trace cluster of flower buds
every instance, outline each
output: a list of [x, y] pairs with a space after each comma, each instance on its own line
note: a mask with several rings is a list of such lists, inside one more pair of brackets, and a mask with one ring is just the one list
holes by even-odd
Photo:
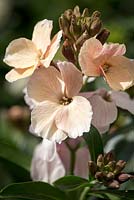
[[93, 161], [89, 161], [89, 168], [90, 176], [94, 177], [96, 179], [100, 182], [102, 182], [105, 186], [109, 188], [117, 189], [119, 188], [121, 183], [128, 181], [131, 177], [132, 176], [122, 171], [124, 168], [126, 164], [127, 163], [123, 160], [120, 160], [116, 162], [114, 159], [113, 153], [111, 152], [108, 153], [103, 155], [101, 154], [100, 154], [97, 159], [97, 163], [96, 163]]
[[74, 52], [78, 52], [81, 47], [86, 40], [94, 36], [104, 44], [106, 41], [110, 33], [107, 29], [102, 28], [102, 22], [100, 18], [101, 15], [99, 11], [94, 11], [90, 17], [89, 10], [86, 8], [84, 9], [82, 14], [81, 14], [78, 6], [76, 6], [73, 10], [71, 9], [66, 10], [61, 16], [59, 19], [59, 22], [60, 28], [63, 32], [64, 41], [62, 50], [63, 54], [69, 61], [73, 62], [75, 61], [75, 57]]

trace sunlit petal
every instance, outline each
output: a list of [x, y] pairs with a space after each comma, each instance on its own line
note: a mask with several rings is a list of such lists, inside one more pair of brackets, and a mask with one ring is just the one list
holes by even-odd
[[32, 75], [33, 71], [34, 73], [35, 67], [30, 67], [28, 68], [21, 69], [20, 67], [20, 69], [18, 68], [13, 69], [8, 72], [5, 77], [7, 81], [12, 82], [22, 78], [28, 77], [28, 76]]
[[[134, 63], [127, 58], [123, 56], [116, 56], [112, 57], [108, 60], [107, 65], [109, 66], [107, 71], [105, 72], [103, 71], [103, 72], [106, 79], [110, 87], [115, 90], [124, 90], [130, 87], [134, 84]], [[102, 71], [103, 69], [102, 67]]]
[[95, 60], [100, 53], [103, 47], [101, 43], [99, 42], [100, 41], [94, 38], [92, 38], [87, 40], [86, 40], [80, 50], [79, 59], [79, 63], [82, 69], [82, 71], [85, 75], [90, 76], [98, 76], [100, 75], [100, 71], [99, 70], [98, 65], [96, 65]]
[[45, 20], [40, 21], [35, 25], [33, 33], [32, 40], [35, 44], [37, 47], [37, 49], [42, 51], [42, 55], [43, 54], [46, 52], [47, 48], [50, 44], [50, 37], [53, 26], [53, 24], [51, 20], [49, 20], [45, 19]]
[[72, 97], [76, 95], [80, 90], [82, 86], [83, 79], [82, 78], [82, 74], [72, 63], [68, 62], [59, 62], [58, 65], [59, 68], [61, 73], [62, 78], [65, 84], [65, 90], [66, 96], [71, 98]]
[[41, 62], [45, 67], [49, 67], [49, 66], [57, 51], [60, 46], [60, 42], [62, 35], [62, 31], [59, 31], [54, 37], [51, 42], [46, 51], [45, 54], [43, 54]]
[[17, 68], [27, 68], [33, 66], [37, 63], [38, 59], [38, 52], [36, 48], [36, 47], [32, 41], [25, 38], [21, 38], [19, 39], [13, 40], [8, 46], [6, 50], [4, 61], [4, 62], [10, 66]]
[[91, 122], [92, 116], [92, 109], [90, 104], [88, 100], [83, 97], [79, 96], [75, 96], [74, 98], [73, 96], [73, 100], [69, 105], [63, 106], [63, 108], [59, 110], [56, 116], [55, 120], [56, 122], [56, 126], [60, 129], [68, 133], [69, 137], [74, 138], [83, 135], [83, 132], [88, 132], [90, 129]]
[[61, 76], [59, 71], [55, 68], [50, 66], [49, 68], [41, 68], [36, 70], [30, 79], [28, 83], [27, 89], [29, 97], [34, 99], [37, 101], [41, 102], [45, 100], [51, 100], [55, 102], [59, 102], [60, 98], [61, 100], [62, 93], [62, 89], [64, 85], [63, 81], [61, 80]]

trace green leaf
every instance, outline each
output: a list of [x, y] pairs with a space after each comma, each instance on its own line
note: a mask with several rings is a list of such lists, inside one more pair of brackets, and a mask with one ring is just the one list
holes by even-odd
[[97, 160], [97, 158], [99, 154], [103, 154], [103, 144], [101, 136], [97, 130], [97, 129], [92, 126], [89, 133], [84, 133], [84, 138], [88, 146], [90, 152], [91, 158], [91, 160], [96, 162]]
[[62, 178], [61, 178], [54, 182], [54, 185], [58, 188], [64, 191], [70, 191], [75, 190], [80, 188], [85, 187], [90, 185], [90, 182], [87, 180], [83, 178], [71, 175], [70, 176], [66, 176]]
[[48, 183], [40, 182], [27, 182], [23, 183], [16, 183], [8, 186], [3, 189], [0, 193], [0, 198], [4, 199], [11, 198], [17, 198], [31, 200], [29, 199], [36, 200], [65, 200], [66, 198], [65, 194], [57, 188], [55, 188], [49, 184]]
[[118, 190], [95, 190], [97, 191], [93, 190], [95, 191], [89, 191], [89, 193], [87, 194], [102, 198], [110, 200], [133, 200], [134, 198], [134, 191], [130, 190], [132, 191]]
[[19, 149], [12, 145], [8, 145], [10, 144], [0, 142], [0, 157], [5, 159], [6, 160], [10, 161], [10, 162], [14, 163], [19, 166], [29, 171], [29, 170], [31, 159], [32, 158], [25, 153], [19, 150]]

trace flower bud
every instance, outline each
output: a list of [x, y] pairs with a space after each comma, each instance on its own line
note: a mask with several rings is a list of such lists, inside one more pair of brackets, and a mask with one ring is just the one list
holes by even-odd
[[86, 8], [83, 10], [82, 17], [89, 17], [89, 10], [90, 9]]
[[106, 41], [108, 38], [110, 34], [110, 31], [106, 29], [104, 29], [97, 35], [96, 39], [98, 39], [102, 44], [103, 45]]
[[95, 162], [93, 161], [89, 161], [88, 164], [89, 168], [89, 172], [91, 176], [94, 176], [97, 170], [97, 166]]
[[97, 166], [100, 168], [104, 166], [104, 159], [102, 154], [100, 154], [97, 159]]
[[114, 173], [110, 172], [106, 175], [106, 179], [109, 180], [114, 179]]
[[98, 16], [91, 24], [90, 29], [90, 33], [92, 37], [96, 35], [98, 33], [99, 33], [102, 26], [102, 23], [100, 19], [99, 18]]
[[124, 182], [128, 181], [131, 177], [131, 175], [124, 173], [120, 174], [119, 174], [117, 178], [119, 180], [117, 181]]
[[73, 13], [76, 17], [80, 17], [81, 13], [80, 15], [80, 11], [79, 6], [75, 6]]
[[104, 173], [102, 172], [96, 172], [95, 177], [97, 179], [100, 181], [103, 181], [104, 177]]
[[104, 163], [107, 164], [112, 161], [114, 160], [114, 156], [112, 152], [108, 152], [108, 153], [104, 155]]
[[119, 160], [116, 164], [114, 172], [114, 174], [118, 174], [119, 173], [123, 170], [126, 164], [127, 163], [123, 160]]
[[105, 184], [108, 188], [114, 189], [118, 189], [120, 186], [119, 182], [116, 180], [112, 180], [114, 181], [111, 181]]
[[113, 172], [115, 170], [116, 162], [117, 161], [110, 161], [107, 165], [107, 166], [109, 169], [109, 170]]
[[62, 54], [64, 55], [67, 60], [73, 63], [75, 63], [75, 59], [73, 50], [71, 44], [70, 44], [68, 39], [66, 39], [63, 44], [62, 50]]

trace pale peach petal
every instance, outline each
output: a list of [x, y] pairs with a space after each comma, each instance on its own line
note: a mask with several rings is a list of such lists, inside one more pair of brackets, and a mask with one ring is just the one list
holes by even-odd
[[49, 67], [49, 66], [57, 51], [60, 46], [60, 42], [62, 35], [62, 31], [59, 31], [54, 37], [51, 42], [46, 51], [45, 54], [42, 55], [42, 59], [41, 62], [45, 67]]
[[92, 106], [93, 112], [92, 124], [100, 131], [102, 128], [103, 130], [105, 126], [106, 128], [106, 130], [108, 126], [116, 120], [117, 116], [117, 110], [116, 106], [114, 102], [109, 102], [103, 99], [100, 95], [95, 94], [89, 98], [89, 100]]
[[35, 65], [38, 61], [39, 56], [38, 53], [39, 53], [36, 48], [36, 47], [32, 41], [25, 38], [21, 38], [19, 39], [13, 40], [8, 46], [6, 50], [5, 57], [3, 61], [10, 66], [17, 68], [27, 68]]
[[35, 25], [33, 33], [32, 40], [35, 44], [36, 45], [38, 50], [41, 50], [42, 54], [44, 54], [46, 52], [47, 48], [50, 44], [50, 37], [53, 26], [53, 24], [51, 20], [50, 20], [44, 19], [46, 20], [43, 20], [39, 22]]
[[105, 73], [103, 70], [103, 67], [102, 70], [107, 81], [110, 87], [115, 90], [124, 90], [130, 87], [134, 84], [134, 63], [127, 58], [123, 56], [116, 56], [112, 57], [108, 60], [106, 65], [110, 67], [108, 69]]
[[35, 67], [30, 67], [28, 68], [21, 69], [20, 67], [20, 69], [18, 68], [13, 69], [8, 72], [5, 77], [7, 81], [12, 82], [20, 79], [25, 78], [31, 75], [32, 75], [33, 71], [34, 73]]
[[86, 98], [79, 96], [75, 96], [70, 104], [62, 107], [57, 113], [55, 120], [57, 128], [58, 128], [64, 131], [68, 134], [69, 137], [74, 138], [78, 137], [83, 135], [83, 132], [88, 132], [90, 129], [91, 122], [92, 116], [92, 110], [91, 106], [89, 102]]
[[108, 43], [110, 44], [105, 43], [103, 46], [103, 48], [101, 52], [100, 53], [101, 55], [105, 55], [105, 53], [108, 57], [115, 56], [119, 56], [120, 54], [120, 56], [125, 54], [126, 50], [126, 48], [124, 44], [112, 43]]
[[[74, 174], [77, 176], [84, 177], [82, 178], [87, 178], [89, 177], [89, 173], [88, 162], [90, 159], [89, 151], [87, 147], [86, 146], [84, 147], [79, 148], [76, 152], [76, 158], [75, 165]], [[82, 161], [82, 162], [79, 161], [83, 160]]]
[[82, 77], [82, 73], [70, 62], [66, 62], [66, 61], [64, 62], [58, 62], [58, 66], [60, 70], [61, 74], [61, 76], [65, 84], [65, 92], [66, 96], [71, 98], [72, 97], [76, 95], [80, 90], [82, 86], [83, 79]]
[[[103, 47], [99, 40], [98, 40], [94, 38], [89, 38], [91, 39], [86, 40], [80, 50], [79, 57], [79, 63], [81, 67], [83, 73], [88, 76], [99, 76], [100, 74], [98, 63], [96, 64], [95, 60], [98, 56], [103, 48]], [[101, 66], [101, 63], [100, 64]]]
[[43, 181], [47, 182], [51, 184], [58, 179], [65, 175], [65, 170], [61, 160], [57, 152], [56, 151], [56, 144], [53, 142], [46, 140], [42, 140], [44, 141], [35, 148], [32, 160], [31, 167], [31, 176], [34, 181]]
[[58, 103], [62, 96], [63, 81], [61, 80], [61, 76], [59, 71], [55, 68], [51, 66], [48, 68], [41, 68], [36, 70], [33, 74], [28, 83], [27, 90], [29, 97], [32, 98], [37, 101], [40, 102], [47, 100], [51, 100]]
[[31, 110], [40, 103], [36, 101], [28, 96], [27, 89], [28, 88], [24, 88], [24, 91], [23, 89], [25, 103], [29, 106], [30, 110]]
[[134, 99], [131, 99], [129, 95], [127, 93], [123, 92], [112, 91], [110, 95], [111, 97], [115, 102], [117, 106], [123, 109], [125, 109], [129, 111], [130, 113], [134, 114]]
[[102, 132], [102, 134], [107, 132], [108, 130], [109, 132], [110, 125], [109, 123], [109, 125], [101, 126], [102, 125], [98, 126], [97, 125], [97, 129], [101, 134]]
[[60, 109], [60, 105], [59, 105], [56, 103], [48, 101], [45, 101], [39, 104], [35, 107], [34, 108], [31, 114], [31, 127], [35, 134], [36, 134], [44, 138], [52, 140], [53, 135], [57, 130], [57, 126], [56, 128], [54, 120], [58, 110]]

